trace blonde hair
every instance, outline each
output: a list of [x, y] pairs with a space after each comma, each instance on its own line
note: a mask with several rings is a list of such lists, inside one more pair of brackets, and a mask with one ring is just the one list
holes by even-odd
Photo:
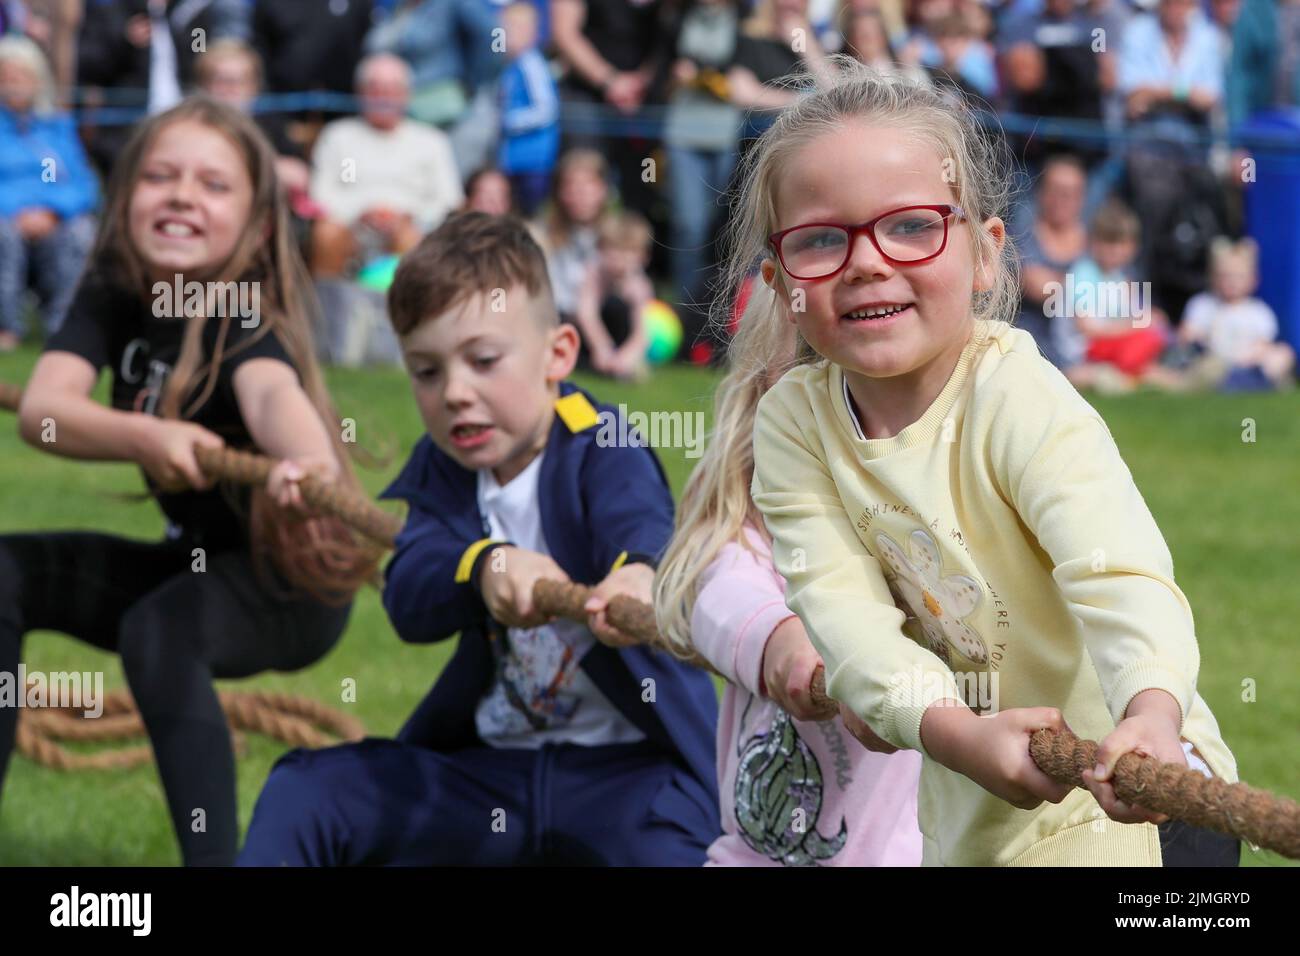
[[771, 355], [770, 361], [758, 365], [735, 361], [715, 391], [713, 427], [704, 453], [689, 478], [677, 510], [673, 537], [655, 575], [654, 598], [658, 627], [674, 651], [685, 657], [691, 651], [690, 624], [701, 575], [726, 543], [737, 542], [749, 549], [742, 527], [749, 522], [766, 539], [770, 539], [749, 491], [753, 473], [752, 435], [758, 402], [775, 381], [795, 363], [796, 332], [789, 322], [771, 323], [761, 319], [773, 309], [774, 291], [756, 280], [736, 335], [738, 355]]
[[[736, 292], [762, 259], [772, 257], [766, 238], [777, 230], [777, 193], [781, 175], [800, 151], [817, 138], [841, 130], [846, 123], [863, 121], [910, 132], [929, 142], [951, 171], [951, 193], [970, 221], [969, 231], [976, 263], [990, 270], [990, 290], [972, 294], [972, 315], [977, 319], [1013, 319], [1019, 304], [1018, 262], [1009, 235], [1001, 245], [981, 225], [988, 217], [1005, 217], [1010, 200], [1009, 152], [999, 130], [988, 132], [976, 117], [975, 110], [965, 99], [953, 99], [899, 73], [884, 73], [845, 55], [831, 56], [833, 68], [827, 85], [821, 86], [810, 73], [796, 74], [786, 82], [796, 88], [815, 87], [778, 115], [743, 161], [724, 240], [727, 253], [714, 291], [713, 324], [725, 329]], [[767, 356], [743, 354], [745, 347], [763, 343], [764, 338], [737, 336], [731, 345], [732, 361], [751, 366], [766, 365]], [[754, 320], [768, 324], [786, 324], [780, 300], [773, 298], [768, 311]], [[799, 362], [816, 362], [817, 357], [799, 336], [797, 347]], [[785, 282], [783, 272], [778, 268], [776, 281]]]
[[[749, 493], [754, 464], [751, 434], [760, 397], [791, 367], [820, 360], [787, 318], [777, 293], [752, 274], [759, 260], [768, 255], [767, 236], [777, 229], [776, 196], [780, 173], [806, 144], [857, 119], [911, 131], [931, 141], [939, 155], [952, 160], [954, 198], [977, 227], [970, 230], [977, 262], [990, 268], [993, 287], [986, 293], [972, 294], [972, 313], [979, 318], [1010, 318], [1018, 306], [1018, 282], [1014, 252], [1009, 241], [1001, 245], [978, 225], [1004, 211], [1009, 200], [1003, 143], [981, 129], [965, 102], [955, 104], [904, 76], [880, 73], [848, 57], [836, 55], [833, 81], [785, 109], [752, 149], [742, 166], [740, 191], [733, 198], [726, 240], [729, 252], [715, 291], [713, 323], [726, 328], [737, 293], [748, 279], [753, 288], [729, 351], [730, 368], [715, 393], [715, 420], [707, 450], [690, 476], [677, 512], [675, 532], [655, 577], [655, 603], [658, 627], [673, 648], [684, 656], [691, 648], [690, 623], [701, 575], [726, 543], [735, 541], [748, 548], [743, 530], [746, 522], [771, 541]], [[788, 81], [797, 88], [813, 81], [805, 74]]]
[[1210, 248], [1210, 263], [1212, 273], [1226, 267], [1243, 266], [1253, 273], [1258, 274], [1258, 244], [1252, 239], [1247, 237], [1235, 242], [1227, 236], [1218, 236], [1212, 242]]
[[649, 255], [653, 242], [653, 231], [648, 221], [635, 211], [625, 209], [604, 215], [597, 225], [598, 245], [604, 247], [633, 249], [643, 255]]
[[32, 107], [33, 112], [41, 116], [55, 111], [55, 85], [49, 62], [45, 54], [37, 43], [24, 36], [11, 34], [0, 38], [0, 62], [11, 62], [25, 68], [35, 76], [37, 86]]

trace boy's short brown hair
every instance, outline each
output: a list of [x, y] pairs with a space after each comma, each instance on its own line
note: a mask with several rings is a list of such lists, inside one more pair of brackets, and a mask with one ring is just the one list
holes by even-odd
[[1139, 242], [1141, 233], [1140, 223], [1134, 212], [1117, 199], [1110, 199], [1103, 204], [1094, 217], [1090, 231], [1091, 236], [1095, 241], [1113, 243], [1128, 241]]
[[514, 215], [497, 216], [475, 211], [454, 214], [403, 257], [388, 292], [388, 312], [396, 334], [404, 337], [426, 321], [450, 309], [475, 293], [491, 294], [495, 290], [524, 285], [533, 304], [532, 312], [550, 326], [558, 324], [545, 256], [523, 220]]

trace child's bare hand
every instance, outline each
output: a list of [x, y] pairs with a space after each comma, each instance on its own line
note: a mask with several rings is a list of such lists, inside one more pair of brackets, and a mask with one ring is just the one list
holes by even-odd
[[638, 73], [620, 71], [614, 74], [608, 83], [605, 90], [605, 99], [622, 113], [632, 113], [639, 107], [645, 91], [645, 83]]
[[191, 490], [202, 491], [211, 488], [214, 483], [199, 467], [195, 453], [197, 447], [223, 448], [225, 444], [221, 437], [205, 428], [191, 422], [167, 419], [151, 419], [138, 458], [139, 463], [161, 492], [175, 493]]
[[889, 743], [875, 733], [870, 726], [846, 705], [842, 703], [839, 706], [840, 716], [846, 728], [868, 751], [885, 754], [896, 753], [899, 748]]
[[1111, 780], [1116, 762], [1125, 753], [1132, 752], [1182, 766], [1187, 766], [1186, 756], [1182, 748], [1179, 734], [1180, 712], [1177, 702], [1164, 691], [1150, 690], [1137, 695], [1128, 708], [1127, 715], [1098, 746], [1097, 767], [1082, 774], [1085, 783], [1109, 818], [1122, 823], [1164, 823], [1169, 817], [1120, 800], [1115, 793]]
[[282, 508], [306, 516], [314, 515], [313, 511], [307, 506], [302, 496], [300, 482], [310, 474], [319, 481], [330, 482], [335, 480], [339, 472], [338, 462], [332, 457], [324, 458], [301, 457], [296, 459], [285, 459], [273, 466], [268, 476], [266, 491], [269, 498]]
[[789, 617], [776, 627], [766, 642], [761, 667], [762, 691], [792, 717], [799, 720], [815, 720], [818, 716], [811, 703], [810, 688], [813, 673], [822, 663], [820, 656], [810, 643], [803, 625], [798, 617]]
[[570, 578], [550, 556], [511, 546], [498, 546], [484, 563], [480, 572], [481, 589], [485, 603], [491, 616], [506, 627], [533, 628], [548, 622], [552, 617], [538, 612], [533, 603], [533, 589], [536, 581], [542, 579], [554, 579], [567, 582]]
[[989, 717], [977, 717], [965, 706], [952, 701], [945, 701], [928, 708], [923, 719], [922, 733], [929, 749], [934, 750], [926, 725], [936, 717], [934, 729], [941, 730], [946, 724], [953, 732], [943, 732], [941, 747], [948, 758], [940, 761], [965, 775], [996, 796], [1021, 809], [1032, 810], [1043, 802], [1060, 803], [1073, 788], [1053, 780], [1038, 768], [1029, 753], [1029, 739], [1038, 729], [1069, 730], [1059, 710], [1052, 708], [1013, 708]]
[[639, 639], [620, 631], [609, 623], [606, 616], [609, 601], [616, 595], [622, 594], [648, 604], [653, 604], [653, 593], [654, 569], [645, 564], [634, 563], [624, 565], [610, 574], [594, 588], [584, 608], [588, 613], [588, 625], [592, 632], [601, 643], [614, 647], [627, 647], [641, 643]]

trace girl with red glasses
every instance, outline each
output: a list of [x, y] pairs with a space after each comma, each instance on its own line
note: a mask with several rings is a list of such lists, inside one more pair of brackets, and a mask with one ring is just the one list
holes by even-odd
[[[843, 60], [841, 76], [784, 111], [751, 152], [732, 228], [727, 289], [734, 289], [757, 260], [771, 306], [747, 312], [746, 321], [796, 327], [799, 359], [757, 405], [752, 497], [772, 537], [775, 563], [851, 730], [871, 750], [913, 749], [923, 756], [918, 808], [925, 863], [959, 865], [1236, 864], [1238, 841], [1186, 829], [1117, 799], [1109, 779], [1119, 755], [1135, 751], [1235, 781], [1236, 764], [1196, 686], [1199, 656], [1191, 609], [1174, 580], [1170, 552], [1100, 416], [1042, 356], [1029, 335], [1007, 324], [1018, 303], [1014, 256], [1003, 225], [1007, 180], [997, 144], [967, 111], [910, 82]], [[1027, 749], [1033, 731], [1065, 728], [1102, 742], [1088, 790], [1070, 790], [1039, 772]], [[760, 349], [777, 337], [751, 335], [735, 361], [749, 367], [782, 359]]]

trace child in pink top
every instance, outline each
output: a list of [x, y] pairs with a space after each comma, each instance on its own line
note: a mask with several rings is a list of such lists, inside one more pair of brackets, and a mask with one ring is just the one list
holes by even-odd
[[[785, 606], [785, 582], [773, 567], [768, 536], [749, 496], [753, 460], [751, 438], [757, 400], [785, 369], [732, 368], [717, 390], [714, 435], [690, 479], [677, 512], [677, 529], [656, 576], [656, 608], [661, 632], [683, 651], [698, 650], [727, 681], [718, 729], [718, 768], [723, 834], [707, 851], [710, 865], [871, 865], [916, 866], [922, 855], [917, 816], [917, 791], [921, 762], [919, 752], [874, 753], [863, 748], [845, 726], [843, 716], [816, 722], [808, 695], [811, 676], [821, 662], [798, 618]], [[737, 338], [751, 333], [743, 319]], [[794, 354], [793, 332], [788, 353]]]
[[718, 729], [718, 770], [724, 835], [709, 847], [711, 865], [920, 865], [921, 839], [917, 821], [917, 788], [921, 762], [919, 753], [875, 754], [864, 749], [837, 718], [819, 723], [795, 719], [765, 694], [763, 664], [768, 640], [785, 627], [806, 643], [799, 619], [785, 606], [784, 581], [772, 565], [769, 543], [748, 523], [743, 530], [751, 550], [736, 542], [726, 543], [701, 577], [690, 626], [695, 646], [729, 682], [724, 694]]

